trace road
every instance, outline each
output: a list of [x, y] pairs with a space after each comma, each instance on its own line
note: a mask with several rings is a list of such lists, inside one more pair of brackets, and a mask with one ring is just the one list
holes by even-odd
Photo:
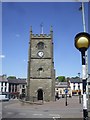
[[67, 102], [68, 104], [69, 105], [65, 106], [65, 98], [61, 98], [61, 99], [54, 102], [44, 102], [44, 104], [42, 105], [38, 105], [32, 104], [34, 105], [28, 104], [23, 104], [18, 100], [11, 100], [8, 102], [3, 102], [2, 105], [2, 117], [5, 118], [52, 118], [53, 120], [57, 120], [54, 118], [82, 118], [82, 104], [79, 104], [79, 101], [77, 96], [74, 96], [71, 98], [66, 99], [69, 101]]

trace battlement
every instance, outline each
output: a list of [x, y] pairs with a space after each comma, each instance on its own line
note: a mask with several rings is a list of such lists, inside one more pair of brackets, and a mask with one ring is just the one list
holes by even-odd
[[31, 34], [31, 38], [51, 38], [52, 37], [51, 34]]

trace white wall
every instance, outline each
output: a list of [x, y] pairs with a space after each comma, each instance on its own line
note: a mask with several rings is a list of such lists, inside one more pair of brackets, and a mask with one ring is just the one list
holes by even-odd
[[[6, 83], [6, 86], [5, 86], [5, 82], [0, 82], [0, 92], [9, 92], [9, 83]], [[7, 88], [5, 89], [5, 88]], [[2, 89], [2, 91], [1, 90]], [[2, 84], [3, 83], [3, 84]], [[1, 86], [2, 85], [2, 86]]]
[[6, 88], [6, 92], [9, 92], [9, 83], [7, 83]]
[[[74, 83], [70, 83], [71, 90], [74, 90], [74, 86], [73, 88], [74, 84]], [[78, 85], [78, 83], [75, 83], [75, 89], [75, 90], [79, 90]], [[82, 88], [82, 83], [80, 83], [80, 85], [81, 95], [83, 92], [82, 93], [83, 88], [82, 90], [83, 86]]]
[[0, 93], [1, 91], [1, 81], [0, 83]]
[[5, 82], [3, 82], [3, 88], [2, 92], [5, 92]]

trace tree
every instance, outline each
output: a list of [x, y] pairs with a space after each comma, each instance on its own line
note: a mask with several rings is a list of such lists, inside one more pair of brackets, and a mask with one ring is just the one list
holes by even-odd
[[16, 79], [16, 76], [10, 76], [6, 79]]
[[58, 76], [58, 82], [66, 82], [65, 76]]
[[69, 82], [71, 78], [69, 77], [66, 78], [67, 82]]

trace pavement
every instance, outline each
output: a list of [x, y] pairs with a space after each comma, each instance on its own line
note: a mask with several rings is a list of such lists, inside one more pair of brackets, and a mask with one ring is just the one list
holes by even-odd
[[4, 102], [2, 105], [2, 114], [3, 118], [53, 118], [51, 119], [56, 120], [56, 118], [83, 118], [83, 113], [82, 102], [80, 105], [78, 96], [73, 96], [72, 98], [68, 98], [67, 101], [67, 107], [65, 104], [65, 98], [62, 98], [53, 102], [54, 101], [49, 102], [45, 102], [41, 105], [32, 104], [26, 103], [24, 104], [18, 100], [11, 100], [8, 102]]

